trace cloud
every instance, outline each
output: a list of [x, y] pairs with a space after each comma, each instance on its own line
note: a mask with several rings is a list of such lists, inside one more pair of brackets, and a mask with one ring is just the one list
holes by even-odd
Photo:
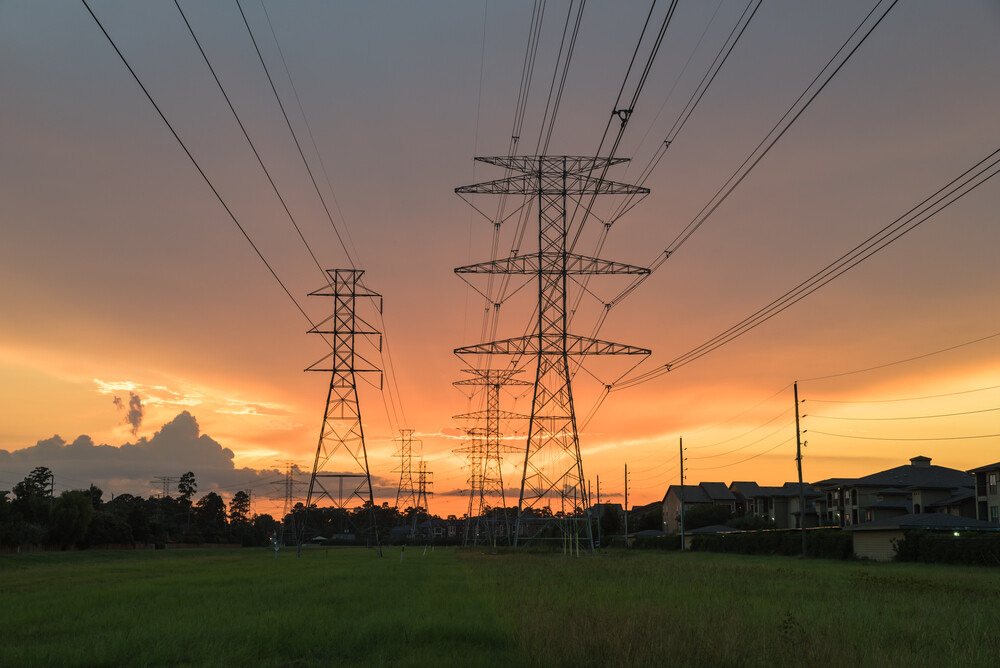
[[129, 395], [129, 400], [127, 409], [126, 408], [121, 398], [117, 396], [113, 396], [113, 404], [120, 410], [127, 410], [126, 415], [125, 422], [131, 426], [130, 431], [133, 436], [136, 436], [142, 421], [144, 413], [141, 399], [138, 394], [130, 391]]
[[155, 476], [179, 476], [187, 471], [195, 472], [199, 494], [215, 491], [227, 496], [239, 489], [253, 488], [259, 496], [276, 496], [282, 491], [270, 483], [283, 481], [283, 473], [276, 469], [237, 468], [234, 464], [234, 452], [201, 432], [196, 417], [184, 410], [159, 429], [153, 436], [117, 446], [96, 443], [87, 435], [81, 435], [70, 443], [58, 435], [38, 441], [35, 445], [14, 451], [0, 450], [0, 467], [4, 472], [4, 487], [11, 486], [37, 466], [47, 466], [56, 475], [56, 490], [85, 488], [92, 483], [102, 488], [109, 499], [111, 494], [130, 493], [144, 496], [158, 491], [156, 484], [151, 482]]

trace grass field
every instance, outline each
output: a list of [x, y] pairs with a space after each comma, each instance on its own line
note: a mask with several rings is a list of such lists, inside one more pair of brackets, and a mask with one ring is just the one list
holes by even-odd
[[689, 553], [613, 552], [578, 558], [541, 554], [488, 554], [476, 550], [409, 548], [401, 562], [398, 547], [379, 559], [365, 549], [310, 549], [298, 560], [291, 549], [274, 554], [264, 549], [50, 553], [0, 556], [0, 666], [94, 665], [314, 666], [337, 665], [434, 666], [645, 666], [997, 666], [1000, 655], [1000, 570]]

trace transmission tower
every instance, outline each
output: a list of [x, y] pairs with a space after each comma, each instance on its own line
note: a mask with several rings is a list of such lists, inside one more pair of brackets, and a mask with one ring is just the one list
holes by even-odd
[[369, 511], [367, 525], [356, 527], [363, 533], [372, 534], [380, 556], [381, 551], [375, 519], [374, 500], [357, 391], [357, 373], [381, 373], [379, 369], [360, 354], [356, 346], [360, 339], [377, 339], [381, 351], [381, 335], [356, 313], [357, 298], [381, 298], [360, 285], [361, 270], [337, 269], [327, 271], [331, 283], [309, 295], [334, 297], [334, 313], [309, 332], [330, 336], [332, 349], [329, 354], [305, 370], [332, 372], [324, 416], [308, 490], [302, 530], [298, 532], [298, 554], [305, 539], [308, 511], [314, 504], [327, 500], [335, 508], [347, 512], [349, 504], [358, 502]]
[[[420, 515], [430, 518], [429, 510], [428, 495], [434, 493], [428, 491], [428, 487], [433, 484], [430, 478], [434, 473], [427, 471], [426, 462], [421, 459], [418, 464], [418, 478], [416, 499], [417, 499], [411, 531], [411, 535], [415, 538], [417, 534], [417, 527]], [[433, 540], [433, 525], [430, 530], [430, 539]]]
[[277, 463], [285, 470], [282, 480], [269, 483], [281, 491], [271, 496], [272, 499], [283, 499], [282, 513], [279, 518], [281, 526], [281, 539], [283, 544], [288, 545], [293, 544], [297, 538], [295, 534], [294, 522], [287, 521], [290, 513], [294, 511], [296, 491], [303, 489], [307, 483], [295, 479], [294, 474], [299, 470], [297, 464], [290, 460], [284, 460]]
[[[461, 451], [469, 455], [471, 469], [469, 519], [476, 518], [473, 534], [474, 545], [484, 527], [492, 545], [496, 546], [498, 539], [508, 540], [511, 535], [510, 519], [507, 515], [507, 506], [502, 474], [502, 454], [524, 451], [503, 443], [503, 435], [500, 429], [500, 420], [528, 420], [531, 416], [500, 410], [500, 389], [504, 386], [515, 386], [528, 387], [531, 383], [514, 377], [521, 370], [495, 369], [466, 369], [473, 377], [454, 382], [457, 387], [470, 386], [484, 389], [487, 409], [453, 416], [457, 420], [475, 420], [486, 425], [484, 429], [473, 429], [468, 432], [472, 439], [472, 444]], [[486, 527], [482, 526], [488, 509], [485, 497], [495, 498]], [[469, 531], [467, 522], [466, 543]]]
[[[592, 177], [592, 172], [628, 161], [622, 158], [551, 156], [476, 157], [479, 161], [504, 168], [509, 175], [497, 180], [456, 188], [458, 195], [473, 194], [521, 195], [538, 199], [538, 251], [457, 268], [456, 274], [517, 274], [538, 277], [537, 320], [531, 335], [482, 343], [454, 350], [457, 355], [484, 355], [529, 356], [535, 359], [536, 373], [514, 540], [515, 547], [521, 534], [528, 538], [553, 538], [572, 548], [593, 550], [591, 528], [582, 509], [589, 506], [581, 457], [571, 384], [569, 356], [606, 355], [649, 355], [650, 350], [569, 334], [567, 280], [569, 276], [649, 273], [649, 269], [571, 253], [568, 249], [567, 202], [574, 201], [585, 209], [589, 208], [582, 200], [608, 194], [647, 194], [648, 189]], [[555, 521], [544, 518], [559, 508]]]
[[394, 456], [400, 458], [400, 463], [398, 468], [393, 471], [400, 474], [399, 483], [395, 505], [397, 510], [404, 510], [408, 508], [415, 508], [419, 505], [417, 499], [418, 491], [414, 481], [412, 460], [413, 438], [412, 439], [413, 429], [400, 429], [399, 446]]
[[180, 479], [178, 476], [154, 476], [154, 479], [149, 483], [154, 485], [161, 486], [162, 490], [160, 498], [164, 498], [169, 496], [170, 490]]

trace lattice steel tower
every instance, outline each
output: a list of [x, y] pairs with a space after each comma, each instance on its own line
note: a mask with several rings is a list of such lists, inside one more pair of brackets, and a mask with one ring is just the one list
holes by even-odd
[[[582, 205], [582, 198], [608, 194], [647, 194], [649, 189], [591, 177], [592, 172], [628, 161], [622, 158], [600, 158], [559, 156], [476, 157], [480, 161], [507, 169], [508, 177], [455, 189], [457, 194], [520, 194], [538, 199], [538, 253], [521, 254], [455, 269], [458, 274], [509, 274], [536, 275], [538, 283], [537, 322], [531, 335], [457, 348], [458, 355], [502, 355], [535, 357], [537, 365], [514, 543], [523, 538], [554, 538], [573, 548], [592, 549], [591, 527], [582, 509], [589, 506], [581, 457], [573, 400], [569, 356], [604, 355], [649, 355], [646, 349], [568, 334], [567, 279], [570, 275], [607, 274], [647, 274], [649, 269], [575, 254], [568, 251], [567, 201], [573, 200]], [[546, 506], [552, 513], [561, 516], [557, 521], [544, 519]]]
[[[373, 494], [357, 391], [357, 373], [381, 373], [379, 368], [359, 354], [356, 345], [360, 339], [377, 340], [377, 350], [381, 348], [381, 334], [356, 313], [357, 298], [381, 299], [379, 295], [360, 285], [361, 270], [338, 269], [326, 271], [332, 281], [323, 288], [309, 295], [334, 297], [334, 313], [309, 332], [331, 337], [332, 352], [305, 370], [332, 372], [323, 421], [306, 500], [306, 516], [312, 504], [327, 500], [336, 508], [347, 512], [349, 504], [358, 502], [369, 507], [368, 522], [356, 528], [363, 534], [372, 535], [381, 557], [381, 551], [375, 519]], [[305, 537], [306, 522], [304, 516], [302, 529], [299, 533], [299, 552]]]
[[395, 505], [397, 510], [403, 510], [418, 507], [418, 490], [414, 481], [412, 460], [413, 438], [414, 429], [400, 429], [399, 446], [394, 456], [400, 458], [399, 468], [393, 471], [400, 474], [399, 483]]
[[[515, 386], [528, 387], [531, 383], [514, 377], [521, 370], [497, 369], [465, 369], [473, 377], [454, 382], [457, 387], [479, 387], [485, 392], [486, 409], [453, 416], [456, 420], [475, 421], [486, 426], [473, 428], [467, 431], [472, 440], [471, 445], [458, 451], [467, 454], [470, 462], [470, 500], [465, 540], [468, 545], [470, 532], [473, 545], [478, 544], [478, 537], [484, 532], [492, 545], [496, 546], [498, 540], [508, 540], [512, 534], [507, 508], [502, 472], [503, 454], [524, 451], [504, 443], [500, 425], [501, 420], [528, 420], [531, 416], [500, 409], [500, 389], [504, 386]], [[496, 498], [488, 518], [486, 497]]]

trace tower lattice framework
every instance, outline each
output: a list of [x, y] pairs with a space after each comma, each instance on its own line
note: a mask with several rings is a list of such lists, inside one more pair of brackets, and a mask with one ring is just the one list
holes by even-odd
[[399, 467], [394, 471], [400, 474], [395, 505], [397, 510], [404, 510], [408, 508], [417, 508], [419, 504], [418, 499], [419, 490], [414, 480], [413, 461], [413, 429], [400, 429], [399, 447], [394, 455], [400, 459]]
[[[459, 451], [468, 455], [470, 466], [470, 501], [465, 536], [465, 543], [478, 544], [479, 536], [485, 536], [494, 547], [499, 541], [508, 541], [512, 535], [511, 519], [508, 515], [506, 496], [502, 472], [503, 455], [524, 451], [503, 442], [503, 434], [500, 428], [501, 420], [528, 420], [530, 416], [500, 409], [500, 391], [502, 386], [515, 386], [528, 387], [531, 383], [514, 377], [520, 370], [496, 369], [465, 369], [473, 377], [454, 382], [459, 388], [468, 386], [481, 388], [485, 395], [486, 409], [453, 416], [457, 420], [476, 422], [480, 425], [467, 431], [471, 438], [471, 444]], [[486, 496], [496, 499], [490, 507], [486, 500]]]
[[381, 345], [381, 334], [358, 315], [356, 308], [358, 298], [380, 299], [380, 295], [364, 288], [359, 282], [364, 271], [351, 269], [326, 270], [331, 282], [309, 295], [332, 297], [334, 301], [334, 313], [309, 332], [330, 337], [332, 352], [305, 370], [332, 373], [326, 405], [306, 500], [306, 513], [299, 536], [299, 551], [305, 538], [309, 508], [325, 501], [344, 513], [349, 513], [351, 504], [359, 504], [369, 510], [358, 515], [356, 530], [373, 539], [381, 555], [375, 518], [373, 493], [357, 390], [357, 375], [363, 373], [381, 373], [379, 368], [361, 355], [356, 347], [360, 340], [377, 341], [377, 350]]
[[[536, 374], [514, 539], [555, 538], [574, 548], [593, 549], [591, 528], [582, 509], [590, 506], [583, 471], [571, 383], [570, 356], [602, 355], [649, 355], [649, 350], [568, 333], [567, 282], [569, 276], [648, 273], [649, 269], [571, 253], [568, 249], [567, 203], [572, 199], [586, 208], [582, 199], [599, 195], [633, 195], [649, 193], [648, 189], [592, 177], [593, 172], [628, 161], [623, 158], [544, 156], [476, 157], [479, 161], [505, 168], [508, 177], [455, 189], [458, 194], [524, 195], [537, 199], [538, 219], [538, 251], [457, 268], [456, 274], [509, 274], [536, 275], [538, 285], [537, 320], [531, 335], [476, 344], [454, 350], [459, 355], [491, 355], [532, 356], [536, 361]], [[556, 522], [546, 518], [556, 514]]]

